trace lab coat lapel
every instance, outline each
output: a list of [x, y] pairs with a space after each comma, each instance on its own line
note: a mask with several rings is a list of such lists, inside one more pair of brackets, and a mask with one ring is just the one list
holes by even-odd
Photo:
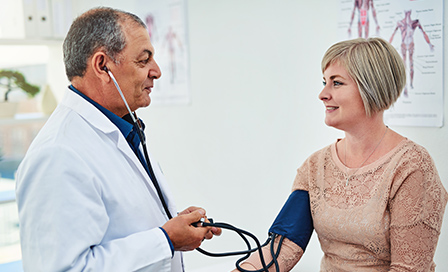
[[172, 215], [176, 215], [177, 213], [177, 209], [175, 205], [174, 201], [172, 201], [173, 197], [167, 182], [166, 183], [165, 177], [160, 166], [157, 162], [157, 160], [153, 158], [151, 154], [149, 152], [148, 156], [149, 156], [154, 173], [158, 181], [158, 183], [163, 193], [169, 209]]
[[[113, 133], [116, 140], [116, 144], [118, 149], [127, 157], [128, 157], [137, 168], [142, 179], [148, 189], [150, 193], [154, 199], [159, 199], [158, 194], [150, 177], [137, 157], [130, 147], [128, 143], [125, 139], [121, 132], [117, 128], [115, 133]], [[164, 215], [165, 213], [161, 201], [157, 201], [159, 208]]]
[[[100, 111], [93, 105], [77, 94], [70, 90], [68, 90], [60, 103], [66, 106], [77, 112], [80, 116], [94, 127], [100, 130], [107, 135], [108, 135], [111, 140], [114, 141], [117, 147], [135, 166], [138, 170], [140, 175], [146, 186], [152, 195], [158, 198], [157, 192], [146, 171], [132, 150], [124, 137], [117, 127]], [[159, 205], [162, 210], [163, 210], [161, 203]]]

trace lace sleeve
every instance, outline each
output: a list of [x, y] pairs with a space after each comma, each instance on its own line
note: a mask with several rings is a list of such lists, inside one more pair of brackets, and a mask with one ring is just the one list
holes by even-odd
[[433, 261], [442, 223], [445, 207], [447, 200], [447, 194], [441, 182], [431, 158], [423, 152], [420, 157], [413, 157], [403, 169], [397, 169], [396, 177], [405, 176], [402, 183], [393, 185], [391, 193], [390, 207], [391, 221], [390, 232], [391, 254], [391, 271], [434, 271], [435, 265]]
[[327, 159], [330, 153], [331, 146], [328, 146], [317, 151], [307, 158], [301, 166], [297, 170], [297, 174], [293, 182], [292, 191], [301, 190], [310, 192], [315, 186], [315, 180], [316, 176], [322, 175], [322, 171], [324, 170], [325, 166], [328, 162]]
[[297, 170], [297, 173], [293, 183], [292, 190], [293, 191], [298, 190], [309, 191], [310, 186], [309, 181], [310, 183], [310, 175], [309, 171], [312, 169], [309, 164], [312, 164], [309, 157]]
[[[303, 250], [297, 245], [293, 242], [286, 238], [285, 238], [282, 245], [280, 253], [278, 259], [279, 267], [281, 272], [286, 272], [291, 270], [297, 263], [303, 255]], [[250, 270], [257, 270], [262, 268], [258, 252], [255, 252], [245, 261], [241, 265], [242, 268]], [[270, 249], [270, 244], [266, 245], [268, 246], [263, 247], [263, 256], [266, 264], [273, 260], [272, 259]], [[277, 249], [278, 245], [279, 237], [277, 237], [274, 243], [274, 248]], [[269, 271], [276, 271], [275, 266], [269, 267]], [[236, 269], [231, 272], [238, 272], [238, 270]]]

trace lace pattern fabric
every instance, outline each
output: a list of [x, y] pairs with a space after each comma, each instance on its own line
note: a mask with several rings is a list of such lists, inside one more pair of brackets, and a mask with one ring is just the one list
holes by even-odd
[[336, 155], [335, 143], [313, 154], [299, 169], [292, 190], [309, 190], [314, 225], [324, 254], [321, 264], [321, 271], [434, 271], [435, 265], [433, 259], [441, 227], [445, 207], [448, 197], [439, 177], [433, 161], [424, 148], [406, 139], [387, 154], [375, 162], [359, 169], [346, 187], [347, 173], [345, 167]]
[[[284, 272], [289, 271], [295, 266], [300, 259], [304, 252], [298, 245], [286, 238], [285, 238], [283, 242], [281, 250], [279, 255], [277, 259], [278, 261], [280, 272]], [[256, 252], [251, 254], [251, 255], [247, 260], [242, 263], [241, 268], [248, 270], [258, 270], [263, 268], [263, 267], [260, 261], [258, 252]], [[270, 249], [270, 245], [263, 247], [262, 249], [265, 262], [268, 263], [272, 261], [272, 258]], [[280, 237], [277, 237], [274, 241], [274, 248], [277, 249], [278, 247]], [[269, 271], [277, 271], [274, 265], [269, 268]], [[236, 269], [231, 272], [238, 272]]]

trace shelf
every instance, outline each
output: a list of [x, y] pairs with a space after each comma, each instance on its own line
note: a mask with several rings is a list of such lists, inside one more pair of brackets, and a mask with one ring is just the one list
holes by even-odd
[[0, 118], [0, 125], [21, 124], [25, 123], [44, 122], [47, 120], [49, 116], [45, 115], [42, 113], [28, 113], [24, 114], [16, 114], [14, 118]]
[[0, 38], [0, 45], [48, 45], [46, 46], [55, 45], [59, 45], [63, 42], [63, 38], [51, 39], [33, 39], [29, 38], [17, 39], [4, 39]]

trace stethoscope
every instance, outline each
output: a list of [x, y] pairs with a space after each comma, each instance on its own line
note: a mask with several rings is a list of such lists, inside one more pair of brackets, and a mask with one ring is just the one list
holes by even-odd
[[132, 112], [117, 81], [111, 71], [105, 66], [102, 69], [108, 73], [117, 89], [132, 119], [134, 125], [137, 129], [138, 134], [142, 143], [143, 151], [151, 177], [152, 182], [157, 192], [158, 196], [167, 215], [170, 220], [172, 217], [167, 204], [158, 183], [149, 159], [149, 156], [147, 150], [146, 143], [146, 139], [144, 134], [142, 125], [137, 116], [135, 112], [136, 111]]
[[[244, 241], [247, 247], [247, 250], [222, 253], [212, 253], [204, 250], [199, 247], [195, 249], [206, 256], [215, 257], [226, 257], [238, 255], [246, 255], [236, 261], [236, 265], [237, 269], [242, 272], [269, 272], [268, 269], [274, 265], [277, 272], [280, 271], [278, 262], [277, 261], [281, 248], [283, 242], [284, 236], [281, 236], [276, 250], [274, 247], [274, 241], [278, 235], [274, 233], [270, 234], [265, 243], [261, 245], [256, 236], [249, 232], [235, 227], [229, 224], [220, 222], [213, 222], [213, 219], [208, 218], [209, 222], [202, 220], [193, 224], [196, 227], [215, 227], [235, 231]], [[137, 129], [143, 148], [144, 154], [151, 177], [151, 181], [156, 189], [158, 196], [169, 219], [173, 218], [169, 210], [151, 165], [146, 145], [146, 139], [143, 132], [143, 128], [141, 123], [137, 117], [136, 113], [132, 112], [117, 81], [111, 71], [105, 66], [102, 69], [108, 73], [117, 89], [132, 119], [133, 124]], [[251, 253], [256, 251], [258, 251], [261, 263], [264, 268], [257, 270], [246, 270], [241, 268], [240, 264], [249, 257]], [[270, 249], [272, 261], [267, 264], [264, 259], [262, 251], [262, 247], [268, 245], [271, 241]], [[254, 240], [256, 247], [252, 248], [250, 243], [246, 236], [247, 236]]]

